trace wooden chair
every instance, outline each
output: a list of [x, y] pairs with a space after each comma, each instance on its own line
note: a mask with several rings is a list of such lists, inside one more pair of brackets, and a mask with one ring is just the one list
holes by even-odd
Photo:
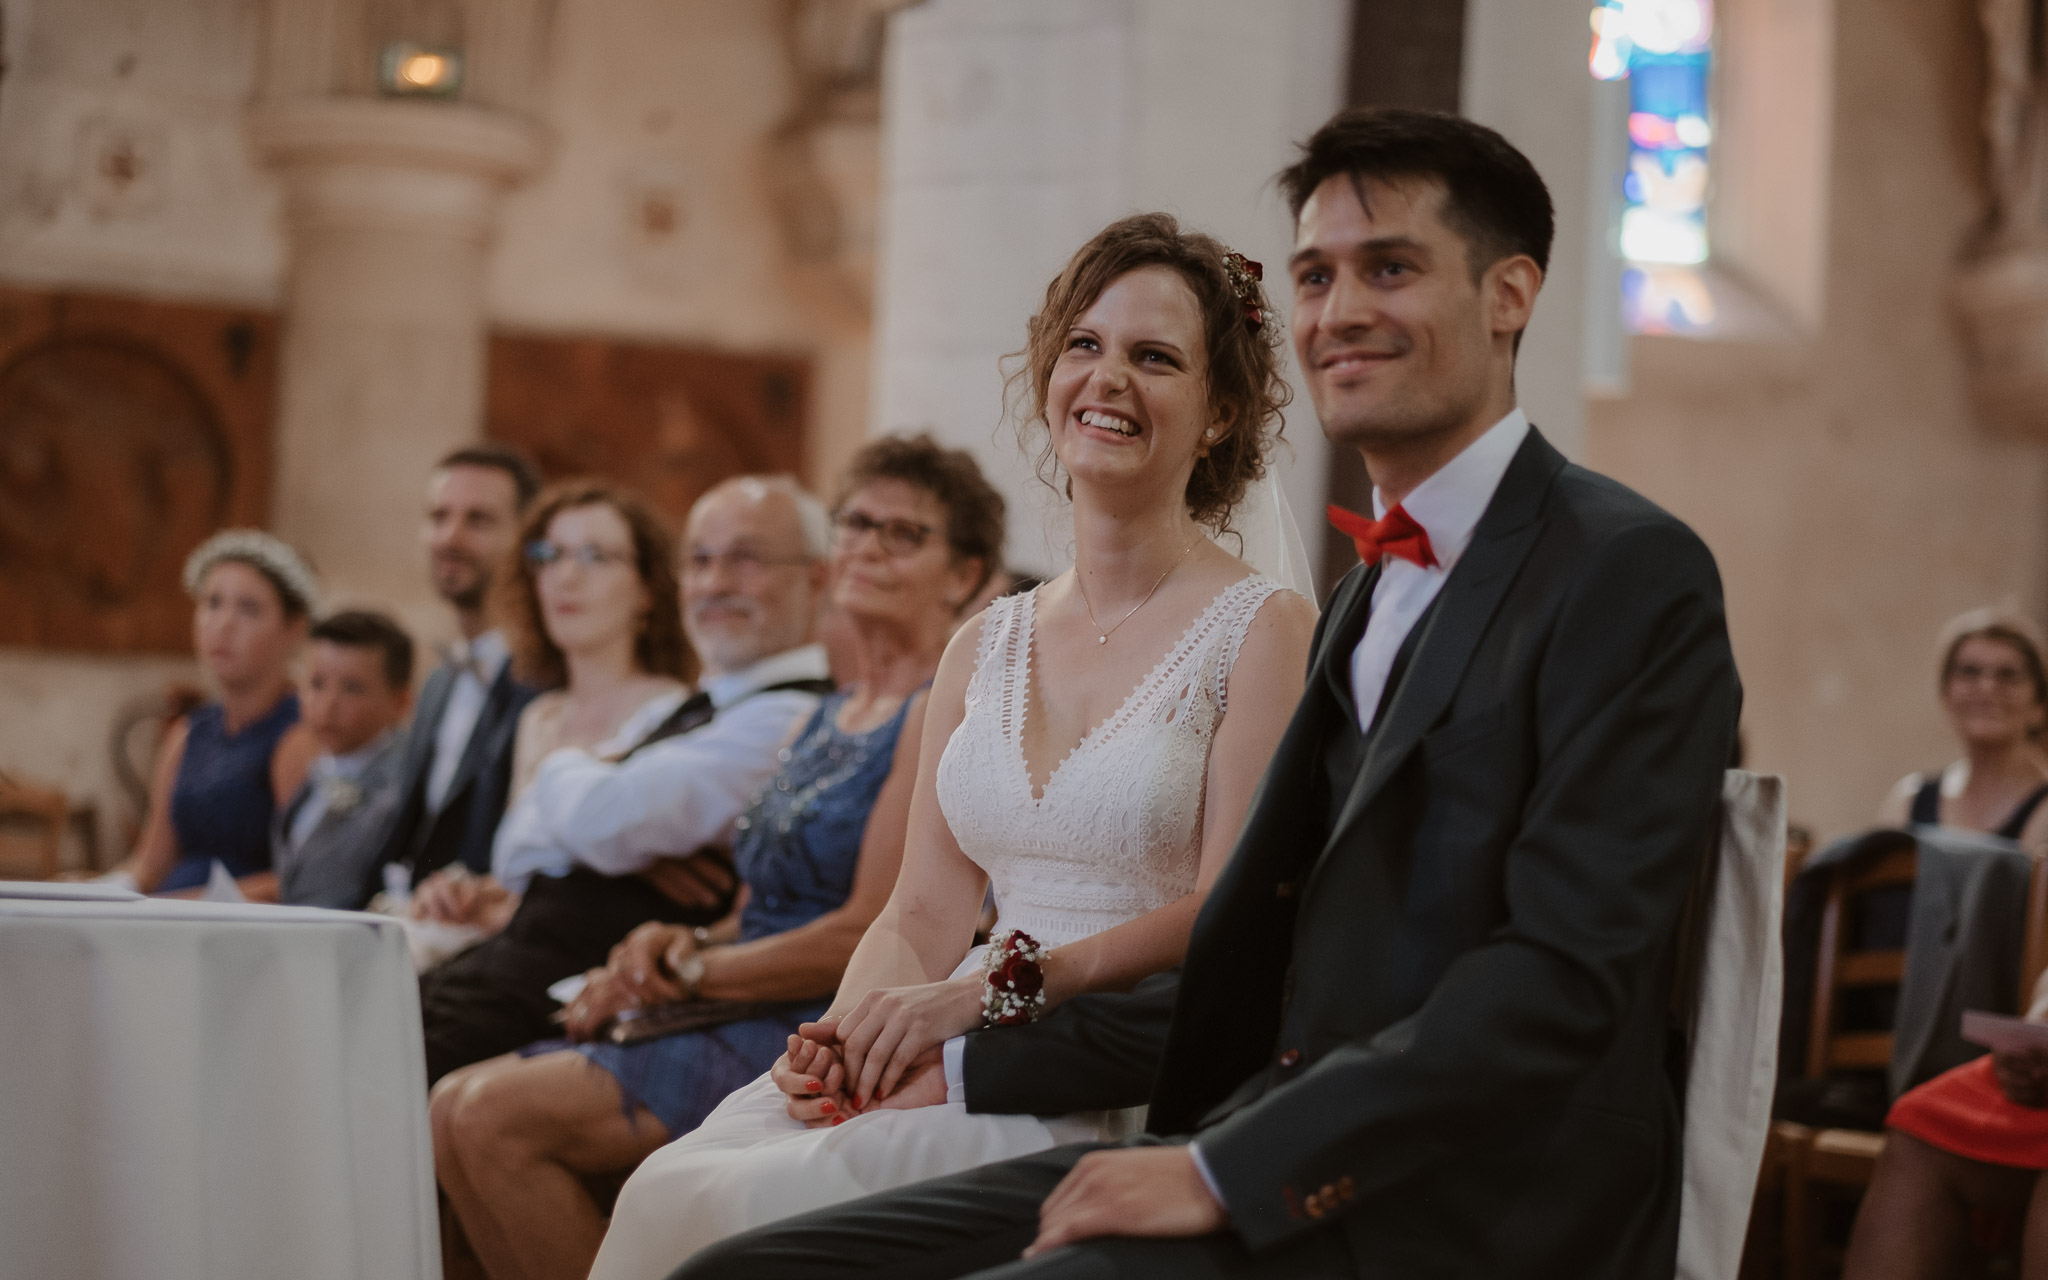
[[[1906, 957], [1903, 948], [1850, 950], [1845, 920], [1851, 903], [1874, 890], [1912, 885], [1915, 876], [1917, 848], [1905, 844], [1857, 866], [1843, 868], [1834, 875], [1823, 907], [1805, 1070], [1808, 1079], [1843, 1070], [1885, 1070], [1890, 1062], [1893, 1032], [1845, 1031], [1839, 1027], [1844, 992], [1860, 988], [1896, 988], [1903, 979]], [[1821, 1273], [1839, 1273], [1840, 1251], [1819, 1241], [1813, 1211], [1816, 1185], [1849, 1188], [1858, 1194], [1868, 1186], [1886, 1142], [1883, 1132], [1817, 1127], [1774, 1121], [1766, 1157], [1782, 1186], [1783, 1267], [1786, 1280], [1811, 1280]], [[2048, 861], [2036, 854], [2029, 877], [2020, 990], [2023, 1003], [2048, 963]]]
[[73, 807], [62, 791], [34, 785], [0, 774], [0, 819], [27, 820], [39, 827], [36, 879], [50, 879], [61, 869], [62, 840]]

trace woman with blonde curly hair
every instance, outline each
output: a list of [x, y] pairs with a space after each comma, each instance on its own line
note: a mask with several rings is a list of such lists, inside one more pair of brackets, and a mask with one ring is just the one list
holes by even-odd
[[[1079, 994], [1124, 989], [1181, 961], [1197, 911], [1234, 844], [1255, 788], [1297, 700], [1315, 613], [1309, 601], [1258, 573], [1215, 541], [1264, 469], [1285, 400], [1275, 329], [1253, 264], [1161, 213], [1114, 222], [1080, 250], [1048, 288], [1017, 375], [1045, 477], [1070, 496], [1075, 568], [1030, 592], [1002, 598], [961, 627], [941, 661], [930, 694], [900, 875], [890, 899], [855, 951], [829, 1010], [767, 1075], [727, 1098], [695, 1132], [654, 1154], [624, 1187], [593, 1277], [662, 1277], [699, 1248], [740, 1230], [902, 1184], [1135, 1126], [1128, 1112], [1042, 1118], [972, 1114], [946, 1094], [941, 1046], [972, 1029], [1030, 1019]], [[974, 946], [976, 925], [991, 889], [998, 914], [989, 944]]]

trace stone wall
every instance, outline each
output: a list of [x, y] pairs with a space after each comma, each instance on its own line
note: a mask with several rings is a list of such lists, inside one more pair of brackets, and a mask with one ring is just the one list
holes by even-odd
[[1968, 607], [2008, 598], [2040, 618], [2048, 585], [2048, 469], [2041, 448], [1992, 438], [1971, 415], [1955, 329], [1943, 298], [1961, 244], [1983, 209], [1977, 117], [1983, 53], [1969, 0], [1842, 0], [1834, 16], [1823, 267], [1818, 285], [1800, 276], [1780, 282], [1794, 322], [1774, 341], [1634, 340], [1631, 394], [1589, 406], [1585, 458], [1677, 512], [1705, 536], [1720, 561], [1746, 694], [1744, 721], [1752, 766], [1789, 775], [1792, 817], [1828, 836], [1867, 824], [1888, 787], [1906, 771], [1941, 766], [1956, 750], [1934, 696], [1933, 637], [1943, 620]]
[[[783, 5], [712, 0], [562, 0], [554, 9], [542, 74], [507, 102], [531, 111], [546, 138], [542, 166], [502, 203], [482, 285], [486, 322], [508, 332], [616, 337], [807, 357], [811, 373], [804, 475], [821, 486], [866, 432], [868, 317], [858, 251], [825, 262], [791, 253], [778, 214], [769, 145], [796, 105]], [[266, 13], [286, 0], [3, 0], [8, 64], [0, 85], [0, 283], [288, 310], [291, 245], [281, 183], [252, 147], [247, 119], [253, 99], [289, 90], [292, 71], [266, 43]], [[0, 767], [101, 802], [102, 858], [112, 857], [125, 806], [114, 788], [105, 739], [116, 706], [196, 672], [181, 658], [92, 658], [51, 651], [0, 648]], [[395, 605], [430, 644], [447, 621], [427, 598], [409, 534], [373, 537], [374, 556], [337, 543], [343, 592], [351, 601]], [[331, 449], [285, 451], [274, 494], [323, 493], [419, 452], [412, 427], [367, 423]], [[876, 128], [852, 115], [821, 130], [821, 165], [850, 200], [850, 236], [871, 235]], [[377, 526], [408, 527], [417, 498], [379, 482]], [[310, 537], [338, 539], [331, 510], [308, 523], [300, 502], [290, 514]], [[477, 39], [502, 37], [496, 16]]]

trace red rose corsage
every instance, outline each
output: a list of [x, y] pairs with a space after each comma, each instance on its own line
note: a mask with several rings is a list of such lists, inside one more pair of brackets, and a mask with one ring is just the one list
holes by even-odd
[[985, 1026], [1011, 1026], [1035, 1021], [1044, 1014], [1046, 1007], [1042, 962], [1050, 952], [1021, 930], [1011, 930], [992, 936], [984, 961], [983, 1013]]

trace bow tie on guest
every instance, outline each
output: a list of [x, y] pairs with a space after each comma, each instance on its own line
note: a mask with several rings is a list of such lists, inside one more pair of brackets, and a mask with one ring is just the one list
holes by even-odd
[[487, 687], [492, 683], [492, 678], [483, 656], [477, 653], [474, 647], [466, 641], [457, 640], [448, 644], [443, 651], [443, 663], [458, 673], [467, 672], [481, 684]]
[[1362, 562], [1368, 565], [1376, 564], [1383, 555], [1391, 555], [1424, 568], [1434, 567], [1438, 564], [1427, 531], [1397, 504], [1382, 519], [1374, 520], [1335, 505], [1330, 505], [1327, 510], [1328, 519], [1335, 528], [1352, 538]]

